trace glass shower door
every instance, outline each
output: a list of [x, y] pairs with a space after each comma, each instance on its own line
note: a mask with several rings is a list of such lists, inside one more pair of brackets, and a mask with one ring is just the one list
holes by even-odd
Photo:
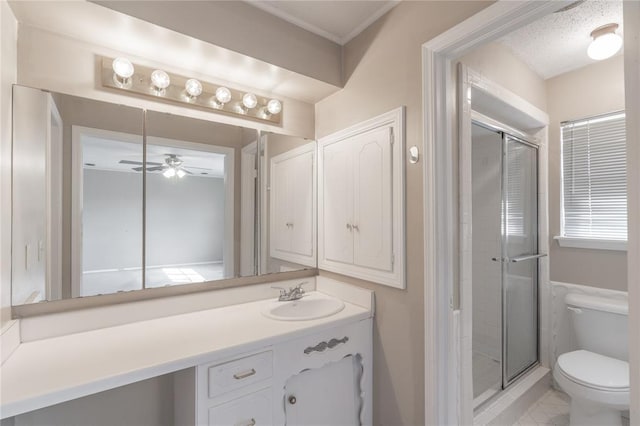
[[535, 146], [503, 133], [503, 202], [502, 206], [503, 268], [502, 304], [503, 312], [503, 387], [507, 386], [538, 360], [538, 304], [537, 300], [538, 274], [538, 261], [541, 256], [538, 252], [537, 150]]

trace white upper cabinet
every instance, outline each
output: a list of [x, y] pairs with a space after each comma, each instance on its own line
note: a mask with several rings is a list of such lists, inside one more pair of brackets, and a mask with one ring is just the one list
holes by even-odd
[[400, 108], [319, 140], [319, 221], [318, 225], [319, 243], [319, 268], [399, 288], [405, 288], [404, 183], [403, 136], [404, 109]]
[[316, 267], [316, 255], [315, 251], [316, 243], [315, 233], [316, 223], [316, 189], [315, 157], [316, 145], [314, 141], [298, 148], [272, 158], [270, 166], [271, 174], [270, 197], [270, 253], [271, 257], [312, 267]]

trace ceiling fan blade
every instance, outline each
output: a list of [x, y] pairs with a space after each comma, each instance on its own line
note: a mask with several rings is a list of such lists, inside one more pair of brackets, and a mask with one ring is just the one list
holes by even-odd
[[165, 168], [162, 166], [157, 166], [153, 167], [147, 168], [147, 171], [155, 171], [162, 170]]
[[194, 166], [183, 166], [183, 168], [188, 168], [192, 169], [205, 170], [213, 171], [213, 169], [209, 168], [200, 167]]
[[[119, 163], [122, 164], [126, 164], [141, 165], [144, 163], [139, 161], [124, 160], [120, 160]], [[151, 162], [146, 162], [147, 165], [160, 165], [163, 163]]]
[[183, 166], [182, 170], [186, 173], [189, 174], [194, 174], [188, 170], [186, 170]]
[[131, 169], [135, 171], [138, 172], [142, 171], [143, 167], [135, 167], [133, 168]]

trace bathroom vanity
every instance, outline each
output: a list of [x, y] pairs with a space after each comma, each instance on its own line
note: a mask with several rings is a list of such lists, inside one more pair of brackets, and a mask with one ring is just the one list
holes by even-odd
[[[239, 304], [243, 289], [231, 289], [224, 297], [233, 305], [51, 337], [20, 344], [2, 366], [2, 418], [8, 417], [168, 373], [175, 373], [175, 424], [248, 425], [273, 424], [371, 424], [372, 370], [372, 322], [374, 303], [373, 292], [317, 276], [306, 285], [307, 293], [300, 301], [276, 302], [293, 306], [277, 319], [273, 318], [276, 291], [263, 284], [254, 294], [269, 290], [274, 297]], [[330, 311], [323, 311], [325, 305], [335, 308], [335, 304], [345, 306], [338, 312], [317, 319], [299, 320], [295, 317], [310, 312], [317, 317]]]

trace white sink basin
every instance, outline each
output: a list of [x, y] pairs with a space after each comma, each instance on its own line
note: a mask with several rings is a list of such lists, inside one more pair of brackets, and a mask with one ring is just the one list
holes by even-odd
[[344, 309], [344, 304], [341, 300], [322, 295], [314, 294], [309, 294], [300, 299], [295, 301], [281, 302], [277, 301], [269, 303], [262, 311], [263, 315], [272, 319], [284, 321], [300, 321], [317, 319], [327, 317], [336, 314]]

